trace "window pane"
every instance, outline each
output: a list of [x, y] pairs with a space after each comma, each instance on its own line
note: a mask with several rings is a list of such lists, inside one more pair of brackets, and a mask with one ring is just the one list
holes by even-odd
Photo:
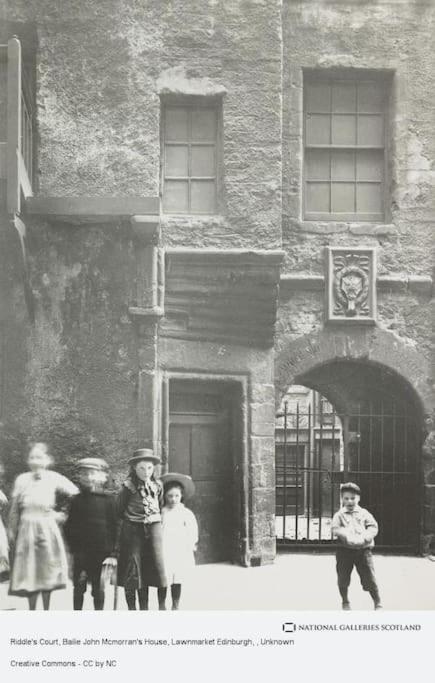
[[358, 183], [357, 188], [357, 211], [363, 213], [383, 213], [382, 200], [382, 187], [380, 184], [370, 183]]
[[334, 213], [351, 213], [355, 212], [355, 187], [353, 183], [332, 183], [331, 188], [331, 211]]
[[332, 144], [347, 145], [354, 145], [356, 142], [356, 117], [351, 115], [332, 115]]
[[165, 149], [165, 176], [188, 176], [188, 146], [173, 146], [167, 145]]
[[353, 151], [331, 151], [331, 178], [337, 180], [354, 180], [355, 176], [355, 159]]
[[214, 213], [216, 209], [216, 185], [215, 181], [191, 181], [191, 208], [192, 212], [209, 213]]
[[306, 144], [330, 144], [330, 115], [323, 115], [307, 114], [306, 119]]
[[191, 146], [191, 176], [214, 176], [216, 172], [215, 167], [215, 150], [214, 146]]
[[330, 112], [330, 87], [328, 83], [306, 83], [306, 112], [313, 112], [322, 113]]
[[200, 109], [196, 110], [193, 110], [191, 115], [192, 117], [191, 124], [192, 136], [192, 140], [201, 141], [206, 140], [215, 141], [216, 137], [216, 114], [215, 110], [207, 109]]
[[358, 111], [363, 112], [377, 112], [381, 113], [383, 110], [383, 91], [380, 84], [373, 82], [363, 82], [358, 85]]
[[364, 145], [383, 146], [383, 120], [382, 116], [370, 115], [360, 115], [358, 118], [358, 145]]
[[188, 113], [186, 109], [176, 108], [166, 108], [165, 123], [165, 140], [183, 141], [187, 141], [188, 137]]
[[188, 212], [188, 181], [179, 181], [167, 180], [164, 185], [164, 210], [168, 212]]
[[334, 83], [332, 87], [332, 112], [356, 112], [356, 85], [353, 83]]
[[379, 181], [383, 179], [383, 173], [384, 161], [382, 152], [380, 152], [369, 150], [357, 152], [357, 180], [372, 180]]
[[306, 175], [307, 179], [320, 180], [328, 180], [330, 176], [330, 152], [326, 150], [320, 150], [310, 149], [307, 150], [305, 159], [306, 163]]
[[329, 193], [329, 183], [320, 183], [310, 182], [306, 184], [306, 208], [307, 212], [330, 212]]

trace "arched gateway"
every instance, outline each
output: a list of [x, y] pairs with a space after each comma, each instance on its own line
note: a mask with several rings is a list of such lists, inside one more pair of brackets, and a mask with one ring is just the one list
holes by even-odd
[[[289, 342], [278, 352], [276, 366], [277, 403], [282, 426], [278, 441], [280, 457], [277, 466], [281, 484], [277, 531], [278, 543], [292, 546], [329, 544], [331, 540], [330, 517], [339, 504], [339, 484], [345, 480], [355, 480], [363, 490], [362, 504], [370, 509], [379, 520], [380, 528], [378, 546], [390, 551], [416, 553], [422, 551], [431, 539], [431, 530], [425, 523], [424, 506], [425, 498], [423, 445], [430, 427], [427, 388], [427, 368], [422, 355], [395, 335], [379, 329], [357, 331], [343, 335], [328, 330]], [[297, 404], [289, 406], [280, 401], [293, 384], [303, 385], [325, 397], [334, 408], [327, 414], [306, 412]], [[340, 430], [340, 443], [336, 438]]]

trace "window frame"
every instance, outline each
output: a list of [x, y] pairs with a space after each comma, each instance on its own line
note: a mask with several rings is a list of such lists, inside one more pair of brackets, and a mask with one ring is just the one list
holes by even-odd
[[[391, 91], [391, 72], [383, 70], [332, 70], [321, 71], [317, 69], [303, 69], [303, 76], [302, 121], [303, 126], [302, 139], [302, 219], [307, 222], [340, 222], [383, 223], [387, 221], [388, 191], [389, 111], [389, 102]], [[311, 83], [326, 83], [331, 86], [339, 82], [359, 84], [366, 82], [373, 82], [380, 86], [383, 94], [381, 112], [366, 112], [372, 114], [381, 114], [383, 122], [382, 146], [373, 145], [307, 144], [306, 132], [307, 110], [307, 86]], [[309, 211], [307, 207], [307, 154], [308, 150], [343, 151], [349, 151], [354, 152], [355, 165], [358, 151], [378, 151], [382, 158], [382, 177], [380, 181], [380, 188], [382, 207], [381, 212], [319, 212]], [[353, 183], [356, 189], [359, 183], [355, 174], [354, 180], [338, 179], [334, 182], [346, 182]], [[330, 186], [333, 182], [330, 165], [329, 180], [318, 180]], [[355, 115], [357, 120], [360, 113], [357, 102], [355, 112], [349, 112]], [[328, 114], [332, 117], [333, 112], [331, 107]]]
[[[222, 98], [218, 96], [174, 96], [161, 96], [160, 122], [161, 134], [160, 193], [162, 213], [167, 216], [187, 216], [200, 217], [215, 216], [220, 212], [221, 206], [222, 149]], [[189, 121], [192, 111], [201, 109], [214, 111], [215, 115], [214, 167], [214, 176], [192, 176], [188, 167], [188, 176], [174, 176], [169, 178], [165, 176], [167, 142], [166, 133], [166, 112], [171, 109], [183, 109], [189, 111]], [[194, 211], [191, 207], [191, 183], [196, 180], [200, 181], [214, 180], [215, 188], [215, 199], [213, 211]], [[188, 197], [189, 205], [186, 211], [180, 209], [174, 210], [165, 209], [165, 181], [169, 180], [185, 180], [188, 184]], [[184, 141], [173, 141], [168, 144], [175, 145], [187, 145], [189, 149], [189, 158], [188, 162], [190, 167], [192, 146], [213, 146], [211, 142], [192, 141], [191, 128], [189, 123], [188, 139]]]

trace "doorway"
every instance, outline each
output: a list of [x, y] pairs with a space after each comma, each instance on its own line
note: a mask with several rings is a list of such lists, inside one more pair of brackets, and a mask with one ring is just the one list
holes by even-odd
[[195, 483], [196, 491], [194, 498], [188, 504], [196, 515], [199, 527], [200, 540], [196, 557], [198, 564], [232, 560], [236, 518], [235, 511], [236, 507], [235, 496], [236, 484], [234, 476], [234, 393], [228, 383], [184, 380], [171, 380], [169, 386], [169, 433], [168, 470], [190, 475]]

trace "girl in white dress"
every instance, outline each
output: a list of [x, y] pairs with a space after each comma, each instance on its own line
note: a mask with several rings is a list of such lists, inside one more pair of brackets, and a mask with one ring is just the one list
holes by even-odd
[[65, 516], [56, 510], [57, 496], [72, 497], [78, 493], [77, 487], [64, 476], [48, 469], [51, 461], [45, 444], [37, 443], [30, 450], [27, 461], [30, 471], [19, 475], [15, 481], [12, 497], [8, 532], [13, 556], [9, 594], [28, 597], [30, 610], [36, 609], [37, 597], [41, 592], [44, 610], [49, 610], [51, 590], [65, 588], [67, 580], [67, 559], [63, 540], [58, 524], [64, 520]]
[[[163, 559], [168, 583], [171, 587], [172, 609], [178, 611], [182, 586], [195, 564], [194, 554], [198, 541], [198, 527], [196, 519], [192, 511], [186, 507], [182, 501], [194, 494], [194, 485], [192, 479], [186, 475], [170, 473], [161, 476], [164, 486], [164, 496], [165, 504], [161, 511], [162, 521]], [[161, 594], [165, 590], [165, 596], [161, 595], [159, 599], [166, 598], [166, 589], [159, 589]]]

